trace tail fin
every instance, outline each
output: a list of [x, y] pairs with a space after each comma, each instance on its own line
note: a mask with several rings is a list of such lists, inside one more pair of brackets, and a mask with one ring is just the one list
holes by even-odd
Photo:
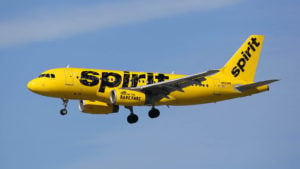
[[255, 75], [258, 62], [260, 57], [260, 53], [263, 45], [264, 37], [263, 35], [252, 35], [248, 37], [248, 38], [236, 52], [220, 71], [230, 79], [241, 80], [249, 82], [253, 82], [254, 80]]

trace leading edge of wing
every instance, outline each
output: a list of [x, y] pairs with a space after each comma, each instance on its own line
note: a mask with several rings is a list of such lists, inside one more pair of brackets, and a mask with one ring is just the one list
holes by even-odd
[[[137, 90], [142, 91], [140, 90], [145, 90], [157, 87], [163, 87], [167, 86], [178, 85], [179, 89], [178, 90], [182, 89], [183, 88], [196, 83], [200, 83], [200, 82], [205, 80], [204, 76], [208, 76], [216, 73], [220, 71], [218, 70], [208, 70], [208, 71], [195, 74], [191, 75], [188, 75], [183, 77], [170, 80], [156, 83], [146, 85], [142, 86], [128, 88], [126, 89], [133, 90]], [[186, 82], [191, 82], [187, 85], [184, 85], [182, 88], [180, 85], [181, 83], [185, 83]]]

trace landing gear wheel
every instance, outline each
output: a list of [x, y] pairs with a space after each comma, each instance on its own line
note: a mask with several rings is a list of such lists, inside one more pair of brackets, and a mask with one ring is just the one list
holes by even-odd
[[149, 112], [148, 114], [150, 118], [156, 118], [160, 115], [160, 111], [158, 109], [154, 108], [152, 108]]
[[135, 113], [134, 115], [133, 108], [132, 106], [125, 106], [125, 108], [130, 110], [130, 113], [128, 117], [127, 118], [128, 123], [132, 124], [137, 122], [138, 121], [138, 117]]
[[62, 99], [64, 108], [60, 110], [60, 114], [64, 116], [65, 115], [69, 112], [67, 110], [66, 107], [67, 109], [68, 100], [66, 99]]
[[134, 114], [130, 114], [127, 118], [128, 123], [132, 124], [137, 122], [138, 120], [138, 116]]
[[67, 114], [67, 109], [63, 108], [65, 109], [61, 109], [60, 112], [60, 114], [64, 116], [65, 115]]

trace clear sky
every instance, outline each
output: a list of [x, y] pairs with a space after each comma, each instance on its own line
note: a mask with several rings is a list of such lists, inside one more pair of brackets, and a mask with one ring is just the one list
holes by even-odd
[[[173, 169], [294, 169], [300, 169], [300, 118], [298, 104], [300, 99], [299, 76], [300, 72], [298, 66], [300, 62], [299, 49], [300, 42], [299, 1], [291, 0], [250, 0], [113, 0], [86, 1], [80, 0], [0, 0], [0, 69], [1, 73], [0, 130], [0, 168], [9, 169], [150, 169], [158, 168]], [[277, 78], [282, 80], [271, 85], [271, 91], [249, 97], [211, 104], [179, 107], [159, 107], [162, 115], [156, 119], [147, 118], [148, 107], [136, 107], [135, 111], [140, 117], [138, 124], [128, 125], [126, 119], [129, 110], [121, 108], [119, 113], [108, 115], [92, 115], [81, 113], [78, 109], [78, 101], [71, 101], [68, 108], [69, 114], [63, 117], [59, 114], [62, 104], [60, 99], [48, 98], [31, 93], [26, 87], [28, 81], [36, 77], [44, 70], [69, 65], [78, 67], [171, 73], [191, 74], [222, 67], [225, 63], [250, 34], [265, 34], [265, 42], [256, 76], [256, 81]]]

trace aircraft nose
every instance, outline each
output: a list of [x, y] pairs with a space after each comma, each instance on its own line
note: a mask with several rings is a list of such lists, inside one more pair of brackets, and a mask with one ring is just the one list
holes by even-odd
[[47, 91], [45, 87], [43, 82], [40, 81], [40, 79], [34, 79], [30, 81], [29, 81], [27, 85], [27, 88], [31, 91], [35, 93], [38, 93], [39, 94]]
[[42, 95], [47, 95], [50, 91], [45, 84], [45, 83], [42, 79], [38, 78], [37, 78], [35, 79], [34, 79], [28, 82], [27, 84], [27, 88], [32, 92]]
[[27, 87], [30, 91], [35, 92], [36, 86], [37, 86], [34, 80], [32, 80], [28, 82]]

